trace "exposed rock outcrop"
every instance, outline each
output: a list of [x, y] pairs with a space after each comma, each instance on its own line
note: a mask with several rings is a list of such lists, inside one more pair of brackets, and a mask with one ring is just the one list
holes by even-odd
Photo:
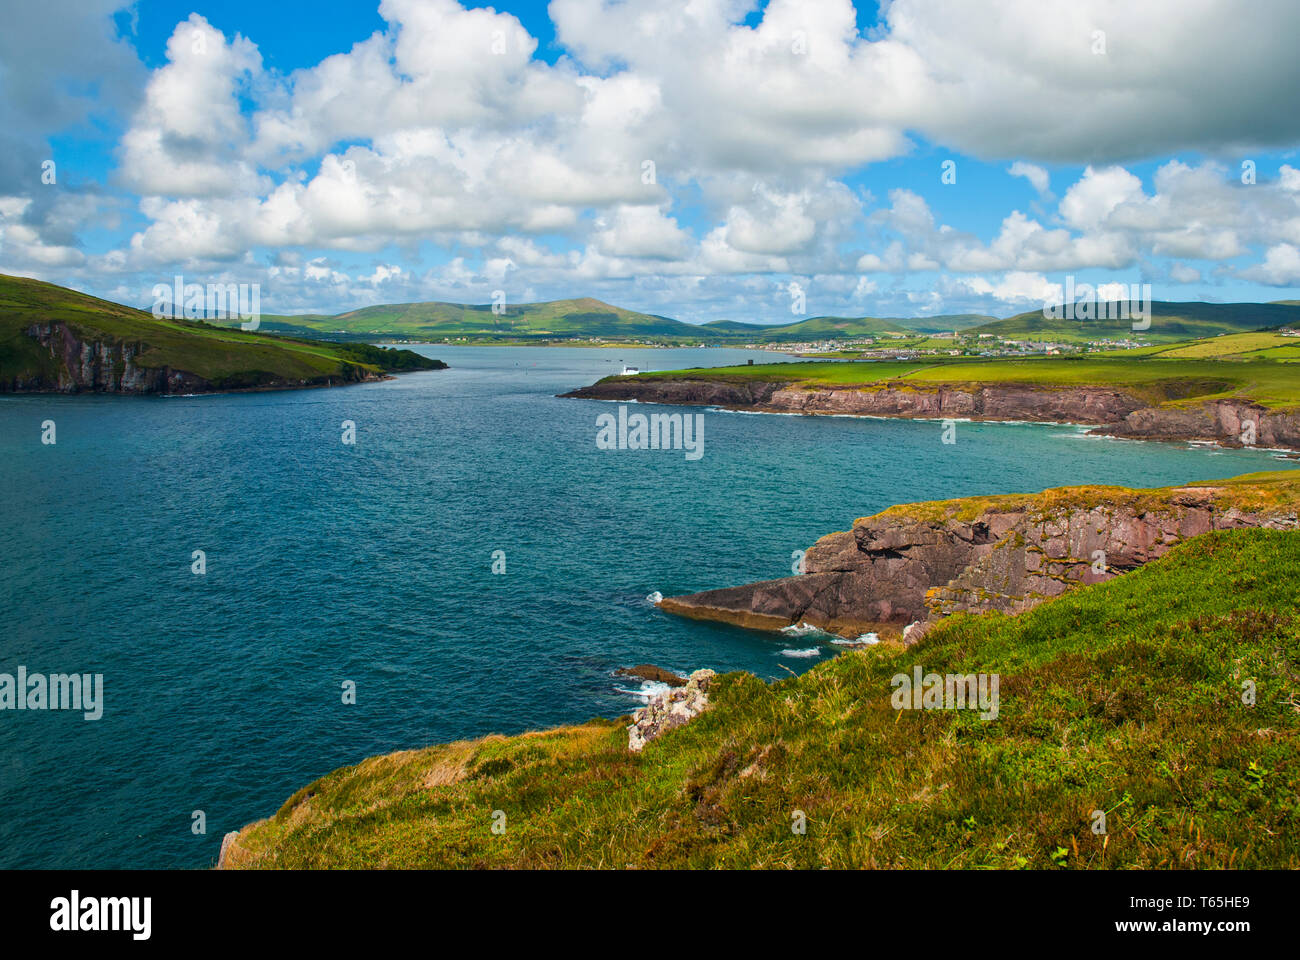
[[762, 629], [775, 629], [803, 622], [849, 637], [872, 630], [896, 637], [908, 626], [907, 642], [919, 639], [927, 624], [954, 612], [1020, 611], [1079, 585], [1103, 581], [1153, 560], [1181, 540], [1214, 530], [1253, 526], [1295, 531], [1300, 500], [1300, 478], [1282, 471], [1219, 484], [1145, 490], [1110, 487], [1061, 488], [1036, 495], [988, 497], [901, 506], [856, 521], [851, 531], [827, 534], [807, 551], [803, 575], [664, 599], [660, 605], [664, 612]]
[[628, 749], [638, 753], [651, 740], [670, 730], [685, 724], [708, 708], [709, 703], [707, 691], [716, 674], [713, 670], [704, 669], [693, 672], [684, 686], [669, 690], [650, 699], [646, 705], [633, 713], [633, 722], [628, 728], [629, 738]]
[[224, 834], [215, 869], [219, 870], [231, 868], [231, 853], [237, 847], [240, 831], [231, 831]]
[[665, 669], [649, 664], [641, 664], [628, 668], [620, 668], [615, 671], [615, 675], [631, 677], [658, 683], [663, 683], [671, 687], [685, 686], [687, 679]]
[[[573, 398], [721, 406], [725, 408], [813, 414], [842, 414], [906, 418], [1038, 421], [1094, 425], [1098, 434], [1136, 439], [1213, 441], [1240, 447], [1246, 424], [1253, 424], [1256, 446], [1300, 449], [1300, 412], [1273, 410], [1248, 400], [1220, 399], [1187, 406], [1152, 406], [1149, 400], [1121, 388], [1004, 383], [990, 384], [938, 384], [910, 381], [883, 382], [861, 386], [810, 386], [793, 381], [717, 380], [628, 377], [607, 379], [563, 396]], [[1172, 380], [1163, 386], [1165, 399], [1176, 400], [1189, 386]], [[1198, 389], [1228, 389], [1226, 384], [1200, 384]]]

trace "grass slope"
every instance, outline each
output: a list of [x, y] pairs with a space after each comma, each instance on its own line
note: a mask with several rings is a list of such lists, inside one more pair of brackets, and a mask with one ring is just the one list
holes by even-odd
[[0, 383], [38, 373], [52, 380], [57, 379], [58, 365], [46, 349], [25, 332], [34, 324], [65, 322], [82, 340], [116, 343], [140, 343], [143, 348], [134, 361], [141, 367], [157, 368], [168, 367], [198, 375], [218, 387], [233, 388], [273, 382], [322, 381], [331, 378], [355, 379], [360, 371], [430, 369], [443, 365], [407, 351], [387, 351], [361, 344], [342, 345], [275, 337], [196, 321], [156, 319], [149, 313], [38, 280], [0, 275]]
[[1009, 339], [1053, 340], [1075, 342], [1085, 342], [1102, 339], [1140, 338], [1148, 342], [1165, 343], [1275, 328], [1300, 322], [1300, 307], [1283, 303], [1245, 303], [1223, 304], [1200, 302], [1168, 302], [1154, 301], [1152, 305], [1150, 329], [1135, 333], [1131, 320], [1055, 320], [1044, 318], [1041, 310], [1030, 311], [1010, 318], [970, 328], [969, 333], [994, 335]]
[[[511, 737], [495, 736], [373, 758], [330, 774], [293, 795], [274, 817], [245, 828], [229, 853], [228, 865], [266, 868], [375, 867], [1141, 868], [1300, 867], [1300, 534], [1257, 530], [1211, 534], [1185, 542], [1161, 560], [1110, 582], [1076, 591], [1018, 616], [953, 616], [912, 648], [885, 646], [842, 654], [799, 677], [768, 684], [746, 674], [726, 674], [711, 691], [712, 709], [632, 755], [622, 721], [603, 721]], [[892, 710], [890, 678], [915, 666], [939, 673], [998, 673], [1001, 713], [989, 722], [968, 711]], [[1107, 813], [1106, 837], [1089, 831], [1095, 809]], [[1255, 706], [1241, 702], [1246, 679], [1257, 685]], [[807, 817], [805, 836], [791, 830], [797, 810]], [[491, 831], [497, 809], [505, 814], [505, 833]]]

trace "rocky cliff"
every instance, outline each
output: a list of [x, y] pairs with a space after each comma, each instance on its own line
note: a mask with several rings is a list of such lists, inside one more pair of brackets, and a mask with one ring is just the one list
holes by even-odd
[[[1043, 421], [1094, 425], [1098, 434], [1136, 439], [1213, 441], [1239, 447], [1246, 424], [1253, 422], [1257, 446], [1300, 449], [1300, 412], [1272, 410], [1248, 400], [1222, 399], [1186, 404], [1152, 406], [1150, 400], [1123, 388], [1098, 386], [1052, 386], [1032, 384], [939, 384], [897, 381], [859, 386], [814, 386], [791, 381], [681, 379], [632, 377], [610, 378], [564, 395], [571, 398], [721, 406], [725, 408], [813, 414], [843, 414], [907, 418]], [[1180, 385], [1174, 381], [1166, 385], [1166, 399], [1177, 401]]]
[[341, 365], [337, 373], [308, 378], [288, 378], [256, 370], [224, 378], [218, 384], [188, 370], [142, 363], [140, 357], [150, 349], [144, 342], [84, 335], [65, 322], [52, 321], [30, 325], [24, 332], [47, 353], [46, 362], [0, 381], [0, 392], [89, 392], [139, 394], [184, 394], [236, 389], [266, 389], [300, 387], [383, 379], [381, 375], [354, 364]]
[[856, 521], [850, 531], [828, 534], [807, 550], [803, 575], [663, 599], [664, 612], [762, 629], [775, 629], [803, 622], [851, 638], [869, 630], [895, 636], [914, 623], [907, 640], [924, 633], [925, 625], [955, 612], [1021, 611], [1079, 585], [1107, 580], [1163, 555], [1176, 543], [1209, 531], [1245, 527], [1296, 530], [1300, 495], [1299, 471], [1258, 474], [1214, 484], [1149, 490], [1103, 487], [1060, 488], [1039, 494], [973, 498], [899, 506]]
[[145, 347], [141, 343], [116, 342], [106, 339], [93, 340], [79, 336], [67, 323], [32, 324], [25, 332], [49, 353], [50, 363], [25, 375], [16, 375], [3, 385], [5, 392], [48, 391], [71, 393], [84, 391], [126, 393], [178, 393], [201, 392], [212, 389], [211, 384], [193, 374], [168, 368], [141, 367], [136, 360]]

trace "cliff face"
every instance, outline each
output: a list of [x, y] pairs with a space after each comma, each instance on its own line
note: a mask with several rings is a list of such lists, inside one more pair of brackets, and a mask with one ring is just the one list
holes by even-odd
[[1141, 408], [1128, 413], [1122, 422], [1108, 425], [1104, 431], [1109, 435], [1138, 439], [1172, 440], [1195, 439], [1217, 440], [1236, 445], [1248, 423], [1255, 424], [1256, 445], [1266, 447], [1300, 449], [1300, 412], [1276, 411], [1242, 400], [1214, 400], [1188, 408]]
[[135, 343], [83, 339], [65, 323], [32, 324], [25, 332], [49, 352], [53, 362], [53, 372], [40, 372], [28, 377], [16, 376], [2, 386], [5, 392], [52, 391], [68, 393], [84, 392], [143, 393], [185, 393], [212, 390], [212, 384], [193, 374], [168, 368], [141, 367], [135, 362], [144, 345]]
[[895, 634], [913, 622], [929, 623], [955, 612], [1021, 611], [1079, 585], [1104, 581], [1159, 557], [1180, 541], [1209, 531], [1245, 527], [1297, 530], [1300, 482], [1287, 472], [1216, 485], [1138, 491], [1107, 487], [1066, 488], [1032, 496], [989, 497], [902, 506], [856, 521], [851, 531], [828, 534], [807, 550], [804, 575], [665, 599], [660, 608], [674, 614], [769, 630], [803, 622], [849, 637], [870, 631]]
[[49, 353], [50, 362], [45, 369], [26, 375], [17, 375], [0, 382], [0, 392], [56, 392], [67, 393], [90, 392], [136, 394], [184, 394], [243, 388], [278, 388], [307, 386], [328, 381], [351, 382], [380, 378], [355, 365], [348, 365], [332, 376], [312, 379], [291, 379], [252, 371], [235, 383], [216, 384], [192, 372], [167, 366], [141, 365], [138, 358], [149, 348], [145, 343], [82, 336], [66, 323], [56, 321], [31, 325], [24, 332]]
[[1239, 446], [1245, 423], [1255, 424], [1257, 446], [1300, 449], [1300, 412], [1278, 412], [1244, 400], [1217, 400], [1184, 407], [1152, 407], [1146, 400], [1118, 388], [1103, 387], [1043, 386], [1013, 383], [981, 385], [888, 384], [868, 387], [807, 387], [791, 382], [682, 380], [629, 378], [605, 380], [565, 395], [574, 398], [683, 404], [702, 404], [744, 409], [813, 414], [844, 414], [907, 418], [1046, 421], [1094, 425], [1098, 434], [1137, 439], [1214, 441]]

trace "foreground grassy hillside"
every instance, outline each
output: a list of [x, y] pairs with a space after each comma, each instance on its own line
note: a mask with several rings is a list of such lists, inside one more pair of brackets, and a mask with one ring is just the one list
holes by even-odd
[[639, 379], [730, 381], [758, 380], [801, 383], [810, 386], [859, 386], [867, 388], [888, 383], [926, 385], [1014, 384], [1121, 387], [1156, 404], [1193, 402], [1219, 397], [1247, 398], [1273, 409], [1300, 405], [1300, 366], [1280, 358], [1234, 362], [1213, 358], [1189, 359], [1153, 354], [1137, 356], [1113, 355], [1070, 358], [1038, 357], [1021, 359], [784, 363], [640, 373]]
[[[911, 649], [890, 645], [844, 653], [801, 676], [767, 684], [748, 674], [726, 674], [711, 688], [712, 710], [632, 755], [622, 721], [603, 721], [507, 738], [496, 736], [374, 758], [330, 774], [295, 794], [274, 817], [246, 827], [228, 852], [228, 865], [239, 867], [756, 867], [1057, 868], [1300, 867], [1300, 535], [1273, 531], [1235, 531], [1197, 537], [1134, 573], [1066, 595], [1022, 615], [953, 616]], [[938, 673], [999, 673], [1000, 713], [991, 721], [967, 711], [892, 710], [890, 678], [916, 666]], [[1106, 836], [1091, 833], [1094, 810], [1106, 811]], [[1242, 683], [1256, 683], [1255, 706], [1242, 704]], [[494, 810], [504, 813], [505, 832], [493, 833]], [[799, 811], [806, 817], [806, 835], [791, 830]]]
[[57, 383], [65, 362], [28, 332], [34, 326], [65, 325], [79, 344], [101, 345], [109, 349], [131, 345], [133, 365], [142, 368], [166, 368], [191, 374], [220, 389], [361, 379], [391, 370], [433, 369], [444, 365], [408, 351], [383, 350], [364, 344], [345, 345], [276, 337], [189, 320], [156, 319], [149, 313], [38, 280], [0, 275], [0, 390], [18, 382]]

